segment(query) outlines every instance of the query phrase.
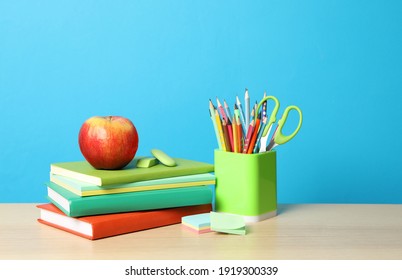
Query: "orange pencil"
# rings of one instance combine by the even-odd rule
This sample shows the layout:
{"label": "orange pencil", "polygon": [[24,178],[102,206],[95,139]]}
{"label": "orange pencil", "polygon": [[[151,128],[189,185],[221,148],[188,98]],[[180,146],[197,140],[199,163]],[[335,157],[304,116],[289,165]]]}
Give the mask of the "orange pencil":
{"label": "orange pencil", "polygon": [[253,152],[257,136],[258,135],[258,131],[260,126],[260,118],[258,117],[256,121],[252,138],[248,148],[247,153],[250,154]]}

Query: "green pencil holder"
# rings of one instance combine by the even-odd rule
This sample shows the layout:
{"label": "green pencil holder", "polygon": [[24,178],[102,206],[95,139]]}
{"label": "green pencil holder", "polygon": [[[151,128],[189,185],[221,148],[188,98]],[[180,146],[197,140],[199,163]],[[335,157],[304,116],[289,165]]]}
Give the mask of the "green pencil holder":
{"label": "green pencil holder", "polygon": [[246,222],[256,222],[270,218],[277,215],[277,195],[276,186],[277,182],[276,175],[276,151],[253,154],[246,154],[229,152],[218,150],[214,150],[214,164],[216,180],[215,206],[217,212],[221,212],[242,215]]}

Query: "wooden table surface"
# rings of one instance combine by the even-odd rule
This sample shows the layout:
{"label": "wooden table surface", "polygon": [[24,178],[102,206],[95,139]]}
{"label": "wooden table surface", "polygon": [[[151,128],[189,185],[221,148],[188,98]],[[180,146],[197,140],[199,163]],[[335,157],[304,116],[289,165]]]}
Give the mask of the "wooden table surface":
{"label": "wooden table surface", "polygon": [[300,204],[280,205],[277,217],[247,226],[247,234],[243,236],[222,234],[214,232],[200,235],[186,230],[179,224],[92,241],[74,235],[36,222],[40,211],[32,204],[0,204],[0,259],[16,260],[49,259],[76,260],[88,259],[121,260],[178,260],[182,259],[195,260],[199,259],[206,260],[265,260],[269,259],[282,260],[321,260],[351,260],[356,259],[365,260],[402,259],[402,205],[332,204]]}

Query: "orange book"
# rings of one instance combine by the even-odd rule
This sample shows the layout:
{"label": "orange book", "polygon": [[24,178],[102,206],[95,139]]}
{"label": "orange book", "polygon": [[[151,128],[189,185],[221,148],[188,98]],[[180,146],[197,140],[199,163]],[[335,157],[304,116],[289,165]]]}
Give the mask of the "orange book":
{"label": "orange book", "polygon": [[49,203],[36,206],[40,209],[40,215],[39,222],[65,231],[88,239],[93,240],[128,233],[164,226],[181,223],[181,218],[185,216],[205,213],[209,213],[212,209],[212,205],[208,204],[155,210],[120,213],[80,217],[76,218],[67,216],[53,204]]}

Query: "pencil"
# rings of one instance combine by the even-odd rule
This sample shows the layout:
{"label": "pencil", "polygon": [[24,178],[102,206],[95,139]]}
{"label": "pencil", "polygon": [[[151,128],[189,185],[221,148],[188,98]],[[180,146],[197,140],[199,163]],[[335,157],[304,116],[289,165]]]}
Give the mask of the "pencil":
{"label": "pencil", "polygon": [[220,102],[218,98],[216,98],[217,100],[217,106],[219,110],[220,114],[222,116],[222,120],[223,118],[227,123],[227,117],[223,107]]}
{"label": "pencil", "polygon": [[258,133],[260,125],[260,117],[258,117],[256,121],[252,138],[248,148],[247,153],[250,154],[253,152],[254,148],[254,147]]}
{"label": "pencil", "polygon": [[237,122],[237,129],[238,145],[238,152],[241,153],[242,151],[243,142],[242,139],[243,138],[242,135],[243,135],[242,130],[242,125],[240,120],[238,117]]}
{"label": "pencil", "polygon": [[246,134],[244,130],[245,130],[245,119],[241,103],[238,97],[239,96],[236,96],[238,111],[239,109],[240,120],[242,125],[243,133]]}
{"label": "pencil", "polygon": [[237,129],[238,131],[237,126],[236,117],[234,114],[233,119],[232,125],[233,135],[233,152],[237,153],[239,152],[238,147],[238,136]]}
{"label": "pencil", "polygon": [[229,136],[230,150],[232,152],[234,152],[233,139],[233,135],[232,124],[229,118],[227,125],[228,132]]}
{"label": "pencil", "polygon": [[232,122],[230,109],[227,104],[225,100],[224,101],[224,107],[227,117],[230,122]]}
{"label": "pencil", "polygon": [[210,115],[213,125],[216,137],[218,144],[220,150],[222,150],[222,147],[220,139],[219,134],[217,127],[215,115],[215,111],[216,111],[214,106],[210,98],[209,103],[209,111]]}
{"label": "pencil", "polygon": [[226,151],[231,151],[231,147],[229,135],[228,128],[225,118],[224,120],[223,118],[222,123],[224,139],[226,148]]}
{"label": "pencil", "polygon": [[215,116],[216,120],[217,128],[219,134],[219,138],[221,143],[221,149],[225,151],[226,151],[226,147],[225,140],[224,138],[222,125],[219,114],[217,110],[215,110]]}
{"label": "pencil", "polygon": [[248,129],[250,122],[250,100],[248,92],[248,90],[246,87],[245,92],[245,128]]}
{"label": "pencil", "polygon": [[248,151],[249,144],[251,140],[253,134],[254,126],[254,120],[251,120],[251,122],[248,129],[247,133],[247,137],[246,135],[244,142],[243,153],[247,153]]}

